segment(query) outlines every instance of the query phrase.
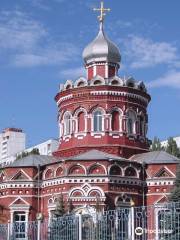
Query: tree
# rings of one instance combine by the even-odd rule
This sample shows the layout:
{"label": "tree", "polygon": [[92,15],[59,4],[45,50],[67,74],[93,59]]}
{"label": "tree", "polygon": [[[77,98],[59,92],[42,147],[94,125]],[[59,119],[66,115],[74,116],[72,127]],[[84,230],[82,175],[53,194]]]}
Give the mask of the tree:
{"label": "tree", "polygon": [[153,141],[152,142],[151,150],[154,151],[160,151],[164,149],[161,145],[161,143],[158,137],[154,137]]}
{"label": "tree", "polygon": [[68,214],[72,214],[73,208],[72,200],[70,199],[69,198],[68,205]]}
{"label": "tree", "polygon": [[56,208],[54,212],[54,214],[55,218],[62,217],[65,213],[64,201],[62,193],[61,193],[60,197],[58,199],[56,204]]}
{"label": "tree", "polygon": [[176,178],[174,186],[174,188],[171,193],[170,197],[170,201],[175,202],[179,202],[180,200],[180,163],[179,166],[177,168]]}
{"label": "tree", "polygon": [[166,148],[166,152],[168,152],[168,153],[173,155],[177,157],[180,157],[180,150],[177,145],[176,141],[171,137],[168,138],[168,143]]}
{"label": "tree", "polygon": [[29,154],[40,155],[39,149],[37,148],[33,148],[32,151],[31,150]]}
{"label": "tree", "polygon": [[68,226],[69,220],[65,215],[66,212],[65,211],[64,201],[62,193],[61,194],[57,200],[56,205],[56,207],[53,213],[53,216],[51,220],[50,226],[49,239],[64,240],[66,240],[68,235],[69,236],[73,234],[74,233],[70,232],[68,234]]}
{"label": "tree", "polygon": [[[175,203],[171,205],[169,217],[167,215],[167,223],[169,220],[169,224],[168,227],[170,226],[172,230],[171,236],[171,240],[180,239],[180,230],[179,232],[180,226],[180,203],[179,205],[180,197],[180,163],[179,166],[177,168],[176,178],[174,188],[172,191],[170,196],[169,199],[172,203],[173,202]],[[167,239],[169,239],[168,237]]]}
{"label": "tree", "polygon": [[20,154],[17,155],[16,160],[26,157],[30,155],[40,155],[39,150],[38,148],[35,148],[33,149],[29,152],[24,151]]}

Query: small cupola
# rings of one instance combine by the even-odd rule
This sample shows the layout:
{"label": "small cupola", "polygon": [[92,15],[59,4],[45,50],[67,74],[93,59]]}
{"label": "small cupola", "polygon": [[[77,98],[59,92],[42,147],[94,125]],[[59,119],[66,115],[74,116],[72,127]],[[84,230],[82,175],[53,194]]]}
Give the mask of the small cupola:
{"label": "small cupola", "polygon": [[85,66],[87,70],[88,79],[90,80],[91,79],[97,75],[99,75],[105,78],[107,78],[112,77],[116,75],[120,65],[121,57],[120,52],[117,46],[111,41],[109,39],[106,35],[104,31],[104,19],[105,13],[106,11],[110,11],[110,9],[105,9],[104,6],[103,2],[101,2],[101,8],[99,9],[93,9],[101,12],[101,15],[97,18],[99,18],[100,24],[99,31],[97,37],[84,49],[83,54],[83,58]]}
{"label": "small cupola", "polygon": [[105,34],[103,27],[103,23],[101,21],[100,25],[100,29],[98,34],[96,38],[84,49],[83,53],[83,57],[85,64],[86,65],[97,62],[103,62],[114,63],[119,64],[121,60],[121,56],[118,48],[113,42],[109,40]]}

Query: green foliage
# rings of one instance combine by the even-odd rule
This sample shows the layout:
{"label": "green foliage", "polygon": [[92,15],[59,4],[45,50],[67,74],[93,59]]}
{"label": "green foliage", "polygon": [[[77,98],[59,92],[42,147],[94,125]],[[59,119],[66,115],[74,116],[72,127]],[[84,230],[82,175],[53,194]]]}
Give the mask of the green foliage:
{"label": "green foliage", "polygon": [[55,211],[54,210],[54,215],[56,218],[61,217],[65,214],[65,209],[64,204],[63,195],[61,194],[57,201]]}
{"label": "green foliage", "polygon": [[170,196],[170,201],[177,202],[179,202],[180,200],[180,164],[177,169],[176,178],[174,188],[172,191],[171,195]]}
{"label": "green foliage", "polygon": [[56,207],[54,212],[53,213],[53,217],[52,217],[49,229],[49,239],[60,240],[67,240],[67,238],[69,239],[76,240],[77,238],[76,234],[74,234],[76,230],[76,222],[74,222],[74,215],[73,217],[70,213],[72,210],[72,203],[73,202],[69,201],[68,210],[69,214],[66,213],[64,203],[63,195],[61,194],[56,203]]}
{"label": "green foliage", "polygon": [[68,214],[71,214],[73,210],[73,206],[71,198],[68,202]]}
{"label": "green foliage", "polygon": [[180,150],[177,145],[176,141],[171,137],[168,138],[168,143],[166,148],[166,152],[168,152],[168,153],[173,155],[177,157],[180,157]]}
{"label": "green foliage", "polygon": [[159,138],[158,137],[154,137],[153,142],[152,140],[151,151],[165,151],[170,154],[180,158],[180,150],[177,145],[176,141],[171,137],[168,138],[168,142],[166,147],[164,147],[162,146]]}
{"label": "green foliage", "polygon": [[31,154],[38,155],[40,155],[39,150],[38,148],[36,148],[32,149],[33,150],[29,153]]}
{"label": "green foliage", "polygon": [[152,142],[151,150],[154,151],[160,151],[165,149],[161,146],[161,144],[160,139],[158,137],[154,137],[153,141]]}
{"label": "green foliage", "polygon": [[96,207],[96,212],[100,212],[101,208],[100,205],[100,201],[99,197],[96,197],[96,202],[95,209]]}
{"label": "green foliage", "polygon": [[20,154],[17,155],[16,160],[26,157],[30,155],[40,155],[39,150],[40,149],[35,148],[33,149],[31,150],[33,151],[27,152],[25,151]]}

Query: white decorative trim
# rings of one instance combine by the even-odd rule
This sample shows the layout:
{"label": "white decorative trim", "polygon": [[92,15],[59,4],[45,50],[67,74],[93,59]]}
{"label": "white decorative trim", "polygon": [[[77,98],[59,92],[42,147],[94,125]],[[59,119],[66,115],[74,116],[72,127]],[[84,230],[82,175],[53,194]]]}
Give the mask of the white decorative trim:
{"label": "white decorative trim", "polygon": [[[162,193],[147,193],[146,196],[161,196],[165,193],[160,192]],[[171,192],[166,192],[166,195],[171,195]]]}
{"label": "white decorative trim", "polygon": [[27,179],[19,180],[12,179],[15,177],[20,173],[24,174],[30,181],[34,180],[23,170],[21,169],[19,170],[11,177],[10,182],[11,180],[16,181],[27,181]]}
{"label": "white decorative trim", "polygon": [[[157,202],[159,202],[164,198],[166,198],[168,201],[167,195],[165,194],[163,194],[162,197],[160,197],[157,201],[156,200],[154,204],[158,204],[159,206],[159,203]],[[161,204],[161,203],[160,202],[160,204]]]}
{"label": "white decorative trim", "polygon": [[71,89],[73,86],[73,81],[71,80],[66,80],[66,82],[65,82],[63,90],[68,90],[66,89],[69,84]]}
{"label": "white decorative trim", "polygon": [[108,63],[106,63],[105,66],[105,78],[108,78]]}
{"label": "white decorative trim", "polygon": [[[160,172],[161,174],[161,171],[165,170],[166,171],[173,176],[171,177],[174,178],[172,177],[176,178],[176,175],[168,168],[166,167],[168,166],[163,166],[163,167],[151,177],[155,178],[159,178],[161,177],[157,177],[155,176],[159,174]],[[163,177],[166,178],[171,178],[169,177]]]}
{"label": "white decorative trim", "polygon": [[77,85],[82,82],[85,84],[82,86],[83,87],[88,85],[88,82],[86,78],[82,77],[81,77],[77,79],[74,84],[74,87],[76,88],[82,87],[80,86]]}
{"label": "white decorative trim", "polygon": [[10,208],[16,201],[20,200],[26,205],[29,207],[30,207],[30,204],[21,197],[19,197],[15,199],[9,206]]}
{"label": "white decorative trim", "polygon": [[97,66],[95,64],[93,67],[93,76],[94,78],[97,74]]}
{"label": "white decorative trim", "polygon": [[[124,84],[123,78],[122,80],[120,77],[116,76],[113,77],[109,79],[109,84],[113,86],[123,86]],[[114,80],[118,82],[118,85],[112,85],[112,83]],[[117,71],[116,70],[116,72],[117,72]]]}
{"label": "white decorative trim", "polygon": [[[9,183],[10,182],[6,183],[1,183],[0,185],[0,189],[15,188],[15,189],[20,188],[33,188],[37,187],[36,182],[35,180],[35,182],[29,181],[29,182],[27,181],[23,181],[23,183],[11,182]],[[24,183],[25,182],[25,185]]]}
{"label": "white decorative trim", "polygon": [[154,179],[154,181],[152,180],[146,180],[147,184],[147,186],[163,186],[174,185],[174,181],[176,180],[172,180],[172,178],[169,180],[168,181],[166,177],[166,180],[163,180],[157,181],[157,179]]}
{"label": "white decorative trim", "polygon": [[[90,175],[90,173],[89,173],[91,169],[92,168],[97,166],[98,167],[102,167],[103,168],[106,175],[108,174],[107,171],[106,167],[104,165],[97,163],[93,163],[95,164],[90,165],[87,170],[87,174]],[[97,175],[98,175],[98,174],[97,173]]]}
{"label": "white decorative trim", "polygon": [[67,95],[63,97],[62,97],[58,100],[57,105],[58,105],[62,102],[66,100],[72,99],[73,98],[73,94],[68,94],[70,95]]}
{"label": "white decorative trim", "polygon": [[114,91],[91,91],[90,94],[92,95],[96,95],[94,96],[99,95],[106,95],[119,96],[128,97],[141,100],[142,101],[146,103],[147,105],[148,103],[149,102],[147,98],[141,96],[136,94],[124,92]]}
{"label": "white decorative trim", "polygon": [[81,197],[77,197],[77,198],[80,198],[83,200],[84,199],[82,198],[87,199],[88,196],[89,199],[93,199],[96,198],[88,195],[93,191],[98,191],[96,192],[100,193],[100,197],[105,198],[105,195],[103,190],[99,187],[95,186],[91,186],[90,184],[86,183],[80,187],[75,187],[70,190],[68,196],[73,198],[76,198],[76,197],[74,197],[73,197],[73,193],[78,191],[82,193],[82,196]]}
{"label": "white decorative trim", "polygon": [[54,173],[53,174],[52,178],[55,177],[55,172],[53,167],[49,167],[44,171],[43,175],[43,179],[47,179],[45,177],[47,172],[50,170]]}
{"label": "white decorative trim", "polygon": [[[129,191],[123,192],[120,193],[123,194],[128,194],[133,195],[142,196],[142,194],[134,192],[133,193],[130,189]],[[110,193],[117,194],[117,191],[111,190],[109,191],[103,191],[108,194]]]}
{"label": "white decorative trim", "polygon": [[84,175],[87,175],[87,170],[85,166],[78,163],[72,163],[67,170],[67,174],[68,176],[70,171],[73,167],[77,166],[82,168],[83,170],[84,168]]}
{"label": "white decorative trim", "polygon": [[87,137],[87,132],[77,132],[79,133],[75,133],[74,136],[74,137],[78,139],[83,139],[86,135]]}

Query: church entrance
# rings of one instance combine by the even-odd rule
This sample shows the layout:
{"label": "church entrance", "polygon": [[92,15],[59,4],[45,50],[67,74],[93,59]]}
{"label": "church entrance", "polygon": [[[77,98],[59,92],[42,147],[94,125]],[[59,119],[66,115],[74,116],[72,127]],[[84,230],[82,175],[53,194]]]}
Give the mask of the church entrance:
{"label": "church entrance", "polygon": [[26,221],[25,223],[26,217],[25,212],[15,212],[14,215],[14,238],[17,240],[25,240],[26,238]]}

